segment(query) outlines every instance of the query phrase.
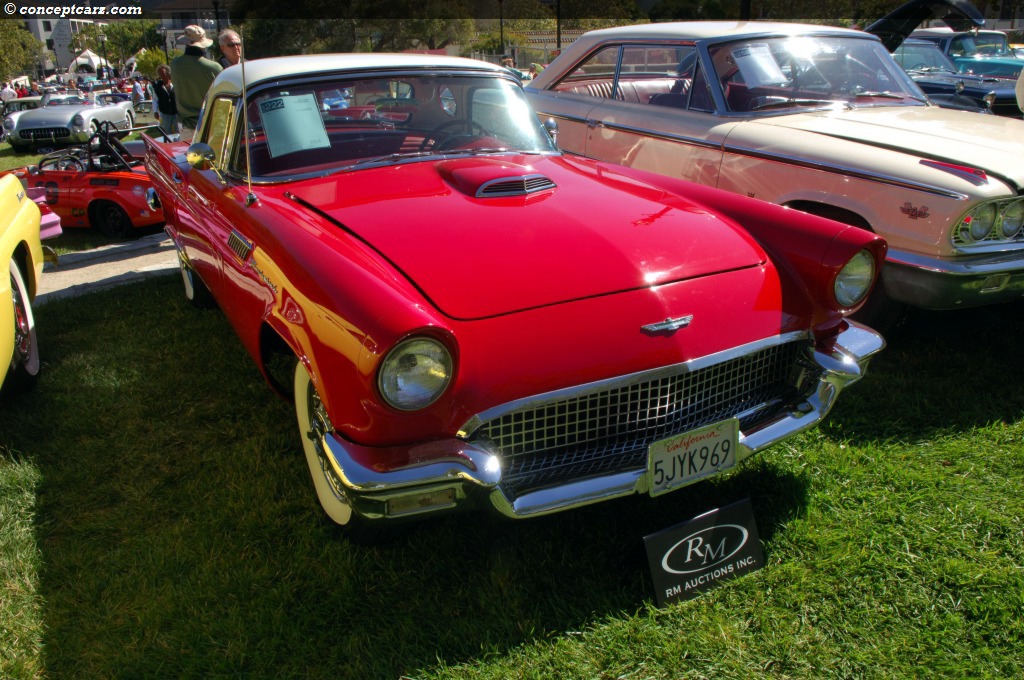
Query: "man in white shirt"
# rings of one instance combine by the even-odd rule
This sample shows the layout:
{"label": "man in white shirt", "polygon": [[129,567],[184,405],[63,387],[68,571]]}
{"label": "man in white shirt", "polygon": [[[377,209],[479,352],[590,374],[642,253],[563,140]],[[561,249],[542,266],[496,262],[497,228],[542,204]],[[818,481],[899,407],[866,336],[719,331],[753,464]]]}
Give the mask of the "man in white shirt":
{"label": "man in white shirt", "polygon": [[0,101],[5,102],[9,101],[13,99],[17,98],[17,93],[11,86],[9,82],[5,82],[2,89],[0,89]]}

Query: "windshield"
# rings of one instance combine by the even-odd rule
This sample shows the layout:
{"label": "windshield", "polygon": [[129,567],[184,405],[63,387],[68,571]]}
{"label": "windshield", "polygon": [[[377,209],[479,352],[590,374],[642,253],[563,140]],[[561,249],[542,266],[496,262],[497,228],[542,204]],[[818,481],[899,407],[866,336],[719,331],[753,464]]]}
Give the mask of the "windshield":
{"label": "windshield", "polygon": [[893,52],[893,56],[899,65],[907,71],[915,71],[935,73],[943,72],[956,73],[956,68],[952,61],[934,43],[909,43],[905,42]]}
{"label": "windshield", "polygon": [[999,33],[958,34],[951,42],[949,50],[951,55],[959,57],[964,56],[990,56],[1013,57],[1008,44],[1005,34]]}
{"label": "windshield", "polygon": [[257,92],[248,107],[249,141],[253,176],[306,175],[433,156],[505,152],[540,153],[557,151],[515,82],[495,75],[441,75],[431,74],[366,79],[332,80],[322,83],[287,86]]}
{"label": "windshield", "polygon": [[853,37],[819,36],[801,36],[757,39],[714,46],[709,50],[729,111],[773,111],[814,108],[909,105],[926,105],[925,96],[879,42]]}

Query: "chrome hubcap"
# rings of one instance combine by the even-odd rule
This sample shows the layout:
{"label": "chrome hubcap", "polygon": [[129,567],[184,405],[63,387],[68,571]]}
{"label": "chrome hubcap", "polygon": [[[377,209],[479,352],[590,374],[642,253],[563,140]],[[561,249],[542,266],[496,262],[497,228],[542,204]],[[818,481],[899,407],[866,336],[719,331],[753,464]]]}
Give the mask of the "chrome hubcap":
{"label": "chrome hubcap", "polygon": [[15,331],[15,355],[12,364],[16,365],[23,362],[30,356],[31,348],[31,330],[27,312],[24,305],[16,282],[12,276],[11,281],[12,298],[14,311]]}

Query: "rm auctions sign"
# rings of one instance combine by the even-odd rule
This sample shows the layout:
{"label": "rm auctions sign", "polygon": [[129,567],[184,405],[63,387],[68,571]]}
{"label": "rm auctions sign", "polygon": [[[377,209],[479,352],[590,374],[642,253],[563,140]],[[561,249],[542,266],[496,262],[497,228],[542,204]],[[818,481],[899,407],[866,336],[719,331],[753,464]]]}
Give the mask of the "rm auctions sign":
{"label": "rm auctions sign", "polygon": [[725,507],[710,511],[688,521],[644,538],[658,606],[663,606],[672,601],[689,599],[724,582],[760,568],[764,563],[751,505],[748,498]]}

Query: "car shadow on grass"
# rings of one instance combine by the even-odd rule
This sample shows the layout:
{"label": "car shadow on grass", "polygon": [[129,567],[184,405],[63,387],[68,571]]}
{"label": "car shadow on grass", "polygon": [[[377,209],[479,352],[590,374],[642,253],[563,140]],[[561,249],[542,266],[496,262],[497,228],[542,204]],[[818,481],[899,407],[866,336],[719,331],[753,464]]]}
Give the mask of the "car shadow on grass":
{"label": "car shadow on grass", "polygon": [[1024,412],[1024,391],[1020,378],[1024,373],[1024,354],[1016,349],[1017,339],[1024,335],[1024,305],[1023,301],[976,308],[939,312],[913,311],[899,328],[887,338],[887,347],[871,364],[865,378],[844,393],[837,406],[821,428],[826,434],[856,444],[886,442],[911,442],[964,431],[996,422],[1016,422]]}
{"label": "car shadow on grass", "polygon": [[35,530],[41,560],[38,599],[43,614],[43,669],[55,677],[393,677],[474,661],[610,618],[627,618],[653,600],[641,537],[749,496],[764,541],[805,509],[809,482],[800,472],[755,457],[732,474],[653,499],[637,496],[525,522],[501,520],[482,513],[466,513],[417,524],[389,543],[373,547],[352,544],[319,512],[299,446],[292,408],[267,388],[221,313],[193,311],[181,298],[176,278],[172,276],[44,306],[38,313],[46,365],[37,391],[13,407],[13,448],[39,465],[42,482],[37,492]]}

